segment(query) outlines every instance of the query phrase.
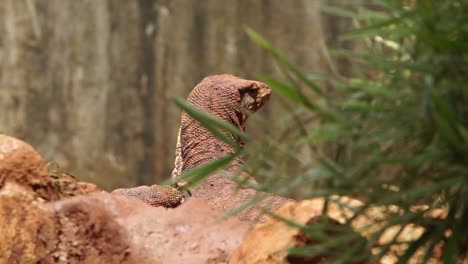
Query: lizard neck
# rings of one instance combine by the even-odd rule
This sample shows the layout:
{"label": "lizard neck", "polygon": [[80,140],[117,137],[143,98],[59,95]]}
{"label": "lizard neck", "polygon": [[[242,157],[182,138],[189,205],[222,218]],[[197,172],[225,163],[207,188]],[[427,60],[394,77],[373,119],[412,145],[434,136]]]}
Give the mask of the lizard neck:
{"label": "lizard neck", "polygon": [[[209,131],[191,118],[183,117],[182,124],[179,130],[176,148],[175,168],[172,173],[172,177],[175,178],[179,176],[183,173],[189,170],[211,161],[222,157],[230,153],[234,153],[235,149],[228,144],[212,135]],[[242,162],[241,158],[236,158],[231,164],[230,168],[235,168],[243,163]],[[243,148],[244,142],[240,139],[232,136],[239,148]],[[244,130],[243,126],[239,129]]]}

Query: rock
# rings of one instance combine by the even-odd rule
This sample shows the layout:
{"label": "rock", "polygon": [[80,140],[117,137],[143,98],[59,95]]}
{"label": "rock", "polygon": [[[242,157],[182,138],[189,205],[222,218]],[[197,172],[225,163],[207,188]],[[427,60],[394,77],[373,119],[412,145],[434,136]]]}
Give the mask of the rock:
{"label": "rock", "polygon": [[8,263],[51,263],[55,262],[62,263],[117,263],[135,261],[139,255],[130,256],[128,238],[128,234],[105,208],[106,204],[94,197],[88,196],[77,196],[75,200],[69,199],[46,203],[36,201],[34,193],[15,183],[9,182],[0,190],[0,225],[7,227],[0,230],[0,236],[7,241],[0,246],[0,258]]}
{"label": "rock", "polygon": [[52,182],[54,189],[58,194],[60,198],[67,197],[71,197],[73,196],[87,194],[102,191],[94,184],[80,181],[70,174],[65,172],[56,166],[48,166],[48,180]]}
{"label": "rock", "polygon": [[0,236],[3,240],[0,244],[0,263],[33,263],[42,261],[46,259],[51,259],[50,252],[52,252],[57,242],[57,224],[54,216],[54,212],[46,208],[38,199],[37,194],[28,189],[26,186],[20,185],[15,182],[7,181],[0,190],[0,226]]}
{"label": "rock", "polygon": [[56,168],[49,169],[45,161],[35,149],[27,143],[15,138],[0,134],[0,188],[7,182],[14,182],[37,194],[39,198],[49,201],[56,201],[62,197],[66,197],[100,191],[98,187],[94,184],[81,182],[72,176]]}
{"label": "rock", "polygon": [[[295,227],[289,226],[282,221],[269,216],[265,224],[257,225],[230,257],[229,263],[250,263],[254,264],[267,263],[321,263],[328,261],[327,256],[321,256],[313,258],[307,258],[288,255],[287,249],[295,246],[314,245],[318,243]],[[322,211],[325,201],[322,197],[309,200],[289,203],[282,207],[274,214],[290,220],[299,225],[312,225],[322,218]],[[356,237],[363,243],[367,242],[363,239],[370,239],[385,223],[385,216],[390,213],[398,213],[401,209],[396,206],[380,206],[366,209],[362,214],[354,218],[349,227],[361,235]],[[417,240],[424,232],[423,227],[408,223],[399,234],[401,226],[395,225],[388,228],[379,236],[371,252],[363,252],[370,257],[361,263],[372,263],[370,253],[378,255],[380,249],[377,245],[384,245],[392,241],[397,233],[396,242]],[[364,205],[361,201],[347,197],[332,196],[329,203],[326,219],[336,225],[343,224],[349,219],[354,216],[354,212]],[[389,248],[388,252],[380,259],[379,263],[396,263],[407,247],[405,244],[395,244]],[[432,263],[441,263],[441,245],[437,244],[427,262]],[[420,263],[424,258],[425,249],[421,248],[409,259],[407,263]],[[443,218],[446,214],[445,210],[436,209],[425,213],[425,217]],[[334,232],[327,232],[328,236],[333,236]],[[352,241],[354,245],[358,241]],[[449,236],[449,231],[445,236]]]}
{"label": "rock", "polygon": [[[288,225],[282,221],[275,218],[269,217],[265,223],[256,226],[230,258],[229,263],[258,263],[323,263],[327,260],[327,256],[319,256],[311,258],[307,258],[289,255],[287,250],[292,247],[317,244],[318,242],[303,233],[297,228]],[[321,218],[324,199],[320,198],[306,200],[299,202],[292,202],[285,205],[278,210],[275,214],[279,216],[290,220],[299,225],[314,224]],[[340,220],[344,220],[342,214],[349,214],[350,212],[343,211],[339,214],[331,208],[332,214],[329,213],[327,219],[338,226]]]}
{"label": "rock", "polygon": [[135,198],[101,192],[95,185],[81,182],[70,175],[55,169],[47,169],[45,162],[31,146],[17,139],[0,135],[0,227],[0,239],[0,263],[180,263],[226,263],[233,250],[239,245],[250,229],[250,225],[242,223],[235,219],[223,220],[221,213],[212,210],[206,202],[193,198],[175,209],[158,208],[150,206]]}
{"label": "rock", "polygon": [[0,188],[7,182],[15,182],[30,191],[34,192],[43,199],[50,201],[54,201],[59,199],[59,195],[55,190],[52,182],[48,180],[46,164],[40,155],[28,144],[15,138],[0,134]]}
{"label": "rock", "polygon": [[[120,203],[117,209],[122,216],[121,220],[125,227],[132,236],[132,245],[139,247],[146,245],[141,249],[147,257],[160,263],[227,263],[228,258],[236,247],[240,245],[244,238],[250,230],[250,225],[243,223],[236,219],[223,220],[221,214],[214,210],[203,200],[192,198],[175,209],[166,209],[162,207],[153,207],[146,205],[136,209],[135,204]],[[127,197],[116,195],[118,200],[127,201]],[[136,201],[134,198],[129,198]]]}
{"label": "rock", "polygon": [[169,209],[152,207],[134,198],[102,192],[89,195],[81,195],[52,202],[37,202],[35,193],[16,183],[8,182],[0,191],[0,225],[7,227],[0,229],[0,237],[5,240],[0,245],[0,258],[8,263],[34,263],[38,262],[87,263],[226,263],[228,257],[241,242],[251,226],[233,219],[225,221],[202,200],[192,199],[176,209]]}
{"label": "rock", "polygon": [[56,261],[66,263],[226,263],[229,255],[240,243],[250,227],[233,219],[225,221],[204,202],[197,199],[192,199],[175,210],[149,206],[137,199],[103,192],[89,195],[81,195],[47,203],[36,202],[33,194],[15,183],[7,183],[0,192],[0,225],[8,227],[0,229],[0,236],[7,242],[0,244],[0,259],[7,260],[7,263],[35,263],[39,261],[50,263]]}

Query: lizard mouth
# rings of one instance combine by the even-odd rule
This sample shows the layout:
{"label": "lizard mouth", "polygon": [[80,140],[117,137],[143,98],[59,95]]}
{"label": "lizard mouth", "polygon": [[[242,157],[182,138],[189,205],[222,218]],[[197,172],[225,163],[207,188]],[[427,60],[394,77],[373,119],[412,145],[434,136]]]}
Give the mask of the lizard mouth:
{"label": "lizard mouth", "polygon": [[269,99],[271,92],[270,88],[263,84],[259,83],[253,83],[252,85],[240,90],[241,98],[241,108],[244,110],[248,110],[249,113],[255,112],[263,106]]}
{"label": "lizard mouth", "polygon": [[263,83],[258,82],[254,82],[250,85],[242,88],[239,91],[241,98],[240,105],[240,109],[236,113],[237,117],[239,121],[239,127],[243,132],[245,129],[245,124],[249,116],[254,113],[264,105],[269,99],[271,93],[271,89]]}

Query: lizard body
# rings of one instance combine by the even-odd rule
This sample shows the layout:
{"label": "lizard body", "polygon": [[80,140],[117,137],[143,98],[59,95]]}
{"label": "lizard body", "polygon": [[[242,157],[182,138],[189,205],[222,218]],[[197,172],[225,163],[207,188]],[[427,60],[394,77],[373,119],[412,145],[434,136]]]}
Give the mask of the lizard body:
{"label": "lizard body", "polygon": [[[256,81],[248,80],[225,74],[209,76],[203,79],[191,92],[187,98],[187,102],[211,115],[230,123],[244,131],[249,114],[258,110],[268,101],[271,91],[267,85]],[[175,167],[171,176],[176,180],[181,174],[205,163],[236,151],[233,147],[212,135],[210,131],[205,128],[185,112],[182,115],[176,148]],[[225,211],[232,209],[254,198],[257,194],[256,190],[248,188],[240,188],[237,184],[220,173],[216,173],[203,181],[191,190],[192,196],[206,200],[212,207]],[[162,205],[161,200],[166,204],[173,204],[177,200],[172,199],[171,203],[166,203],[160,194],[154,192],[161,190],[153,187],[142,186],[129,192],[128,189],[120,189],[119,193],[137,197],[155,206]],[[277,208],[289,200],[282,197],[270,195],[263,204]],[[251,220],[259,211],[247,210],[241,214],[240,219]],[[242,163],[242,158],[237,158],[226,171],[235,172]],[[240,149],[246,143],[240,138],[230,135]],[[151,201],[151,197],[159,197],[157,202]],[[177,201],[183,202],[183,198]]]}

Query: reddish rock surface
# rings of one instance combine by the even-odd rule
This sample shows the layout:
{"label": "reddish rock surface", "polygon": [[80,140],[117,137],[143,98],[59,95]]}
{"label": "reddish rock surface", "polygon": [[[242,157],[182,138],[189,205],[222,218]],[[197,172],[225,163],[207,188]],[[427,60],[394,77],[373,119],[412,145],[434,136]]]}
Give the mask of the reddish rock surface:
{"label": "reddish rock surface", "polygon": [[[236,219],[223,220],[221,214],[211,209],[204,201],[197,199],[190,199],[175,209],[167,209],[160,207],[155,208],[146,205],[137,209],[134,204],[120,203],[117,209],[120,215],[125,216],[120,220],[126,225],[125,229],[131,234],[132,245],[144,248],[139,248],[145,256],[161,263],[226,263],[229,256],[232,252],[242,241],[250,229],[250,225],[241,222]],[[120,196],[119,200],[128,200],[124,197]],[[152,243],[143,243],[143,241],[152,241]]]}
{"label": "reddish rock surface", "polygon": [[[301,232],[299,229],[288,225],[283,221],[269,217],[266,222],[255,227],[248,235],[239,247],[234,252],[230,258],[229,263],[250,263],[254,264],[267,263],[326,263],[328,255],[311,258],[305,258],[289,255],[287,251],[291,247],[307,245],[316,245],[317,241]],[[299,225],[314,224],[322,215],[322,209],[325,201],[322,197],[309,200],[289,203],[278,210],[276,214]],[[360,239],[371,239],[371,236],[385,224],[384,220],[385,214],[401,210],[395,206],[373,207],[364,211],[360,216],[355,217],[351,224],[352,229],[360,234]],[[374,248],[369,252],[365,252],[369,259],[361,263],[376,263],[370,260],[370,253],[376,255],[380,252],[378,245],[384,245],[392,240],[397,234],[396,241],[409,241],[418,239],[424,231],[423,227],[409,224],[397,235],[401,226],[397,225],[387,228],[380,236]],[[327,213],[327,219],[338,225],[344,223],[354,215],[354,211],[364,205],[361,201],[347,197],[332,196]],[[378,263],[387,264],[397,263],[399,258],[408,247],[404,244],[394,244]],[[424,258],[425,249],[421,248],[409,259],[407,263],[420,263]],[[428,258],[427,263],[441,263],[440,245],[435,247],[434,254]],[[447,213],[436,209],[427,216],[429,217],[443,217]],[[333,232],[327,234],[333,238]],[[456,263],[463,263],[460,259]]]}
{"label": "reddish rock surface", "polygon": [[32,147],[22,141],[4,136],[0,136],[0,226],[0,239],[0,263],[226,263],[230,254],[241,242],[251,227],[234,219],[222,221],[222,214],[214,211],[203,201],[193,198],[175,209],[168,209],[161,207],[152,207],[135,198],[101,192],[94,185],[80,182],[70,175],[47,170],[43,160]]}
{"label": "reddish rock surface", "polygon": [[34,263],[38,261],[49,263],[56,261],[63,263],[225,263],[233,250],[240,244],[250,227],[234,219],[225,221],[204,202],[197,199],[192,199],[176,209],[167,209],[160,207],[152,207],[134,198],[109,194],[104,192],[88,195],[82,195],[53,202],[40,202],[35,195],[16,183],[8,183],[0,190],[0,224],[5,227],[0,230],[0,235],[4,240],[0,246],[0,259],[7,263]]}
{"label": "reddish rock surface", "polygon": [[4,185],[6,181],[15,182],[29,190],[35,192],[40,197],[46,200],[58,200],[59,196],[55,190],[52,182],[48,180],[46,164],[40,155],[28,144],[18,139],[0,134],[0,187]]}
{"label": "reddish rock surface", "polygon": [[[254,264],[281,263],[326,263],[327,256],[319,256],[311,258],[304,258],[289,255],[287,250],[293,247],[318,244],[315,240],[307,236],[297,228],[286,224],[284,221],[269,217],[265,223],[256,226],[249,234],[240,246],[236,250],[231,257],[229,263],[250,263]],[[276,214],[284,218],[288,219],[301,226],[308,224],[313,224],[321,218],[324,201],[321,197],[316,199],[306,200],[299,202],[292,202],[287,204],[279,209]],[[328,219],[336,224],[343,220],[348,212],[335,208],[331,208]]]}
{"label": "reddish rock surface", "polygon": [[47,201],[55,201],[63,197],[67,197],[81,194],[85,194],[100,191],[95,184],[89,183],[81,182],[69,174],[62,172],[59,168],[49,169],[45,161],[35,149],[27,143],[15,138],[0,134],[0,188],[7,182],[14,182],[22,186],[28,191],[32,191],[39,197]]}

